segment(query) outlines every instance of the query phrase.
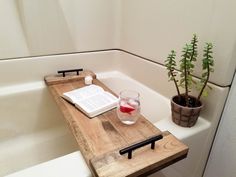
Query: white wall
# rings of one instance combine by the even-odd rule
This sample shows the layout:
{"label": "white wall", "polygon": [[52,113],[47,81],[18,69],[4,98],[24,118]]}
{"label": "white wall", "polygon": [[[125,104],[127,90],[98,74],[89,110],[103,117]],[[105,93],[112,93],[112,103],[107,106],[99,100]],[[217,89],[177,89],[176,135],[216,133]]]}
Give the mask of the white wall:
{"label": "white wall", "polygon": [[235,76],[230,92],[225,109],[223,113],[222,117],[216,137],[207,166],[204,177],[235,177],[236,175],[236,170],[235,166],[236,162],[236,155],[235,151],[236,147],[236,131],[235,127],[236,123],[236,111],[235,107],[236,103],[236,78]]}
{"label": "white wall", "polygon": [[20,20],[18,16],[17,11],[14,0],[10,0],[6,1],[2,0],[0,2],[0,54],[0,59],[2,58],[6,58],[16,56],[14,57],[21,56],[28,56],[29,54],[27,43],[25,38],[23,30],[21,26]]}
{"label": "white wall", "polygon": [[[235,9],[236,5],[236,1],[232,0],[223,1],[221,0],[167,0],[148,0],[123,0],[122,5],[123,15],[121,48],[160,63],[163,63],[171,49],[176,49],[180,52],[183,45],[191,40],[193,33],[197,33],[200,41],[199,48],[203,49],[203,44],[208,41],[214,43],[215,69],[215,73],[212,74],[211,81],[223,86],[228,85],[231,83],[236,64],[236,22],[236,13]],[[200,74],[199,70],[195,73],[198,75]],[[199,62],[198,67],[202,67]]]}
{"label": "white wall", "polygon": [[39,1],[37,0],[1,0],[0,3],[0,59],[9,58],[54,54],[107,49],[116,48],[119,43],[119,25],[120,1],[114,0],[101,0],[97,1],[91,0],[46,0]]}
{"label": "white wall", "polygon": [[[215,71],[211,77],[211,81],[219,85],[226,86],[230,84],[236,64],[236,23],[232,23],[236,20],[236,1],[232,0],[223,1],[221,0],[182,0],[178,1],[174,0],[151,0],[147,1],[143,0],[101,0],[97,1],[91,0],[49,0],[45,1],[31,0],[0,0],[0,59],[20,57],[74,52],[120,48],[147,58],[162,64],[171,49],[176,49],[180,51],[183,45],[191,39],[193,33],[197,33],[200,39],[199,48],[203,48],[204,41],[210,41],[214,43]],[[200,69],[197,69],[196,75],[200,76]],[[199,61],[198,68],[202,67]]]}

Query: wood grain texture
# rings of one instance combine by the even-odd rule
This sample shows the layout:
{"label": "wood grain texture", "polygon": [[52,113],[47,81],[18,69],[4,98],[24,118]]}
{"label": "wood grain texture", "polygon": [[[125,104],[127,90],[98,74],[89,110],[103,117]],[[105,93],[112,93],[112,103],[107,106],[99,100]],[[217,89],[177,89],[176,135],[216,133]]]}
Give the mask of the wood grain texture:
{"label": "wood grain texture", "polygon": [[79,81],[83,79],[84,79],[84,77],[89,75],[93,77],[95,80],[96,76],[92,71],[86,70],[81,72],[79,73],[81,74],[77,75],[74,73],[66,73],[65,77],[62,77],[62,74],[53,75],[45,76],[45,78],[44,79],[48,86],[49,85],[50,85],[62,83],[66,83],[75,81]]}
{"label": "wood grain texture", "polygon": [[[71,90],[85,86],[83,80],[79,79],[70,81],[70,82],[62,80],[54,79],[50,76],[45,78],[45,80],[53,97],[61,110],[79,146],[81,152],[92,172],[96,176],[104,176],[114,174],[112,171],[117,172],[123,167],[122,171],[127,171],[127,173],[121,173],[121,176],[127,176],[132,173],[135,175],[144,173],[149,170],[157,168],[158,165],[162,165],[164,162],[168,162],[175,158],[182,156],[183,154],[187,155],[187,147],[185,146],[171,135],[170,138],[165,137],[163,144],[158,146],[163,147],[171,147],[166,149],[162,147],[162,152],[158,147],[154,152],[150,149],[140,148],[144,150],[136,150],[133,157],[137,158],[138,156],[142,159],[133,164],[124,156],[117,155],[117,150],[131,145],[132,144],[142,141],[153,136],[162,134],[162,132],[141,115],[136,123],[132,125],[126,125],[120,122],[116,113],[116,109],[111,110],[91,119],[77,109],[71,104],[63,99],[61,96],[64,92],[72,91]],[[105,90],[113,92],[102,83],[95,78],[92,83],[103,87]],[[107,157],[118,160],[117,162],[111,161],[114,167],[110,168],[109,164],[103,163],[106,162]],[[127,163],[134,170],[126,170]],[[171,149],[176,149],[173,153],[170,153]],[[177,149],[182,149],[181,154]],[[110,152],[113,155],[109,155]],[[157,162],[154,163],[155,159]],[[166,161],[163,160],[167,158]],[[169,153],[170,157],[168,157]]]}
{"label": "wood grain texture", "polygon": [[91,161],[92,166],[93,166],[97,176],[104,177],[110,177],[137,176],[141,176],[155,170],[159,170],[176,162],[176,159],[180,160],[186,157],[188,151],[188,147],[182,143],[171,134],[165,136],[162,140],[156,142],[156,148],[153,150],[150,149],[150,146],[146,146],[140,149],[134,151],[133,158],[128,160],[126,155],[121,156],[119,153],[119,149],[102,155],[94,158]]}

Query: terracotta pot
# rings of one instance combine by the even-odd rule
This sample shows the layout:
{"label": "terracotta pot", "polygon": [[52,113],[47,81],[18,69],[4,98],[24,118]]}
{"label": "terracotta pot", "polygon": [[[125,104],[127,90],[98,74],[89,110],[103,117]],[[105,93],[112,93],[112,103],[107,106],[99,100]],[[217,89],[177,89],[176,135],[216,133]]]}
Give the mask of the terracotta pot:
{"label": "terracotta pot", "polygon": [[[201,108],[202,110],[203,105],[201,102],[197,102],[197,98],[192,96],[189,96],[192,102],[196,104],[196,106],[190,107],[183,106],[179,104],[178,103],[178,96],[173,96],[171,100],[172,120],[174,123],[183,127],[191,127],[195,125],[200,114]],[[181,100],[184,100],[184,96],[182,94],[181,96]]]}

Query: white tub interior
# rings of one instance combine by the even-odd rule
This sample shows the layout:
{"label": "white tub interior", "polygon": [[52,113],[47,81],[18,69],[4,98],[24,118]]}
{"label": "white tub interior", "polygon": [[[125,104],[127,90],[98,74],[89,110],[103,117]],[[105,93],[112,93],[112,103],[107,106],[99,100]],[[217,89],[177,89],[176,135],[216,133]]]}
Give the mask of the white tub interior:
{"label": "white tub interior", "polygon": [[142,84],[135,80],[119,72],[115,71],[111,72],[98,73],[97,75],[99,79],[100,80],[118,95],[122,90],[126,89],[130,90],[134,90],[140,93],[140,100],[142,104],[141,107],[141,113],[146,117],[153,123],[154,123],[168,116],[169,112],[169,100],[163,96]]}
{"label": "white tub interior", "polygon": [[39,82],[25,84],[6,87],[2,87],[0,90],[0,118],[1,122],[0,127],[0,176],[20,170],[36,164],[41,163],[74,151],[77,150],[77,145],[67,126],[64,121],[59,109],[57,108],[50,95],[43,81]]}

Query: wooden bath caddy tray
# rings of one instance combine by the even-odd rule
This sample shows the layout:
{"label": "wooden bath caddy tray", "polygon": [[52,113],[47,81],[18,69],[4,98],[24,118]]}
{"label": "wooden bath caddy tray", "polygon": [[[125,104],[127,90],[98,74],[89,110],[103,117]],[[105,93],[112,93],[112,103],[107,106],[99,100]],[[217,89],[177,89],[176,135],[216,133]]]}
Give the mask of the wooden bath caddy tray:
{"label": "wooden bath caddy tray", "polygon": [[[107,177],[140,176],[146,176],[172,164],[186,157],[188,152],[188,147],[181,142],[171,134],[167,132],[162,132],[145,118],[142,115],[135,124],[128,126],[121,123],[116,114],[116,110],[114,109],[109,111],[94,118],[90,119],[71,104],[61,98],[62,93],[85,86],[84,83],[84,77],[89,74],[94,78],[93,83],[102,87],[106,90],[112,92],[112,91],[96,78],[95,74],[89,71],[83,71],[78,75],[70,75],[63,77],[62,75],[46,76],[45,80],[51,93],[62,112],[73,134],[77,141],[79,148],[91,171],[94,176]],[[138,149],[135,148],[142,145],[146,145]],[[136,149],[131,152],[130,148]],[[148,138],[151,141],[145,142]],[[150,146],[146,144],[151,143]]]}

